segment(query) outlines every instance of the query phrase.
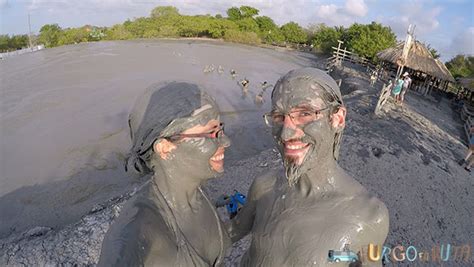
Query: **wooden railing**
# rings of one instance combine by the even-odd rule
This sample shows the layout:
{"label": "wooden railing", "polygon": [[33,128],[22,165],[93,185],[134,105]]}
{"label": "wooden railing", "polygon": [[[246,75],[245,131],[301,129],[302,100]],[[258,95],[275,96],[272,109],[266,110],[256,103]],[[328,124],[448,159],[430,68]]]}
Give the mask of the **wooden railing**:
{"label": "wooden railing", "polygon": [[345,61],[364,66],[368,67],[372,69],[375,69],[375,65],[369,60],[366,58],[362,57],[355,53],[339,47],[332,47],[333,51],[333,57],[340,61]]}
{"label": "wooden railing", "polygon": [[37,45],[39,46],[35,46],[28,48],[23,48],[23,49],[10,52],[8,52],[0,53],[0,57],[1,59],[14,56],[20,55],[26,53],[38,51],[44,49],[44,45]]}

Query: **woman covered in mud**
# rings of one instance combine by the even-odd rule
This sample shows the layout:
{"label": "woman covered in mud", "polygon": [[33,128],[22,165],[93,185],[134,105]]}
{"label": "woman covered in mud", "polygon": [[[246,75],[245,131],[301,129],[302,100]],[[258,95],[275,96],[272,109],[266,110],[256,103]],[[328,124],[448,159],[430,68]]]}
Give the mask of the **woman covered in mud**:
{"label": "woman covered in mud", "polygon": [[223,134],[223,125],[220,121],[218,108],[214,100],[196,85],[182,82],[172,82],[150,87],[138,100],[129,117],[129,122],[132,147],[126,163],[126,171],[135,171],[141,174],[152,174],[150,181],[129,201],[106,235],[102,248],[99,266],[137,266],[148,265],[171,266],[218,266],[222,264],[226,248],[230,245],[230,240],[225,231],[213,205],[201,188],[201,184],[223,172],[224,149],[230,145],[229,139]]}

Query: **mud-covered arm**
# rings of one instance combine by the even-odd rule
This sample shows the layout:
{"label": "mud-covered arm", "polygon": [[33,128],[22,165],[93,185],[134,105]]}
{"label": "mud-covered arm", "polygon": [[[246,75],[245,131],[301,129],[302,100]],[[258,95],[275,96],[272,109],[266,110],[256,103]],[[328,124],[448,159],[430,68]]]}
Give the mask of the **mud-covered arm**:
{"label": "mud-covered arm", "polygon": [[252,229],[259,201],[273,186],[276,177],[276,173],[271,173],[266,175],[258,177],[254,180],[249,190],[247,198],[247,202],[245,205],[233,219],[228,223],[226,225],[227,230],[232,240],[232,242],[236,242],[246,235],[249,234]]}

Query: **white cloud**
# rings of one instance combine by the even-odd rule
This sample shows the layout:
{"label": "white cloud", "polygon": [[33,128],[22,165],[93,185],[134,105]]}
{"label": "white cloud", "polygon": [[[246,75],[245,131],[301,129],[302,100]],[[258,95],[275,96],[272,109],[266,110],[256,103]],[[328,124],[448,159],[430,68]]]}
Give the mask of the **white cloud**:
{"label": "white cloud", "polygon": [[364,2],[364,0],[347,0],[346,4],[345,5],[345,11],[349,14],[354,16],[361,17],[366,15],[368,11],[368,7],[367,6]]}
{"label": "white cloud", "polygon": [[62,17],[66,14],[78,21],[78,18],[87,14],[92,20],[98,20],[98,16],[113,16],[118,17],[117,13],[124,14],[129,14],[129,18],[136,16],[147,16],[153,8],[157,6],[170,5],[177,7],[182,14],[192,15],[197,14],[221,14],[225,16],[228,8],[235,6],[249,5],[260,10],[260,15],[265,15],[274,19],[277,24],[281,25],[290,21],[294,21],[303,26],[313,23],[323,22],[329,25],[343,25],[347,26],[354,22],[355,19],[365,16],[368,11],[366,3],[362,0],[347,0],[343,3],[339,5],[331,4],[326,4],[328,0],[293,0],[291,3],[286,0],[242,0],[226,1],[174,0],[60,0],[30,0],[27,8],[33,13],[42,14],[46,13],[51,17]]}
{"label": "white cloud", "polygon": [[339,8],[339,7],[333,4],[329,4],[331,5],[322,5],[318,6],[318,10],[316,12],[319,18],[328,18],[335,15],[338,12]]}
{"label": "white cloud", "polygon": [[439,6],[428,8],[424,6],[422,2],[413,2],[408,5],[404,5],[399,8],[399,14],[395,16],[389,17],[380,17],[376,20],[384,24],[389,25],[396,34],[400,37],[404,37],[409,24],[413,24],[416,25],[415,32],[415,36],[418,33],[424,34],[428,34],[434,31],[439,27],[439,23],[438,17],[443,9]]}
{"label": "white cloud", "polygon": [[474,27],[469,27],[464,31],[460,34],[456,35],[453,39],[449,48],[449,50],[456,54],[461,54],[474,55]]}
{"label": "white cloud", "polygon": [[356,21],[360,18],[364,17],[368,12],[368,8],[364,1],[365,0],[347,0],[343,6],[339,6],[334,4],[325,4],[317,5],[316,8],[315,14],[317,21],[315,22],[322,22],[328,25],[334,26],[338,26],[340,25],[344,26],[348,26]]}

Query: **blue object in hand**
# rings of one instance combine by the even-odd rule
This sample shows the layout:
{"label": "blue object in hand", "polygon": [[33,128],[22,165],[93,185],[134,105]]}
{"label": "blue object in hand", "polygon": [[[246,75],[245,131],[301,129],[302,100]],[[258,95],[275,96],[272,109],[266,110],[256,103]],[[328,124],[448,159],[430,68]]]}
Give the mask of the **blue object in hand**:
{"label": "blue object in hand", "polygon": [[245,205],[246,201],[246,196],[242,194],[236,190],[234,190],[234,194],[230,196],[221,196],[218,200],[218,202],[222,203],[226,203],[226,208],[230,218],[231,219],[236,216],[241,207]]}

